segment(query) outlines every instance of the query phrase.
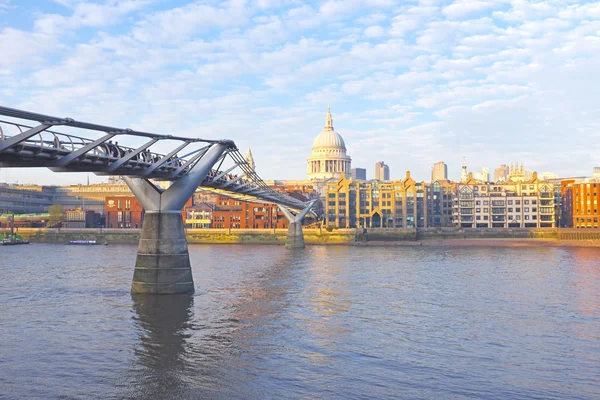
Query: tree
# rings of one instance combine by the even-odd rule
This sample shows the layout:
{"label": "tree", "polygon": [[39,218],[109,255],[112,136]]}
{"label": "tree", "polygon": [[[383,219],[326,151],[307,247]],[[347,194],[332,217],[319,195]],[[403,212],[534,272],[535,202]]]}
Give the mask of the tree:
{"label": "tree", "polygon": [[51,205],[49,208],[49,216],[47,224],[48,229],[49,228],[58,228],[61,226],[63,219],[63,213],[62,206],[60,205]]}

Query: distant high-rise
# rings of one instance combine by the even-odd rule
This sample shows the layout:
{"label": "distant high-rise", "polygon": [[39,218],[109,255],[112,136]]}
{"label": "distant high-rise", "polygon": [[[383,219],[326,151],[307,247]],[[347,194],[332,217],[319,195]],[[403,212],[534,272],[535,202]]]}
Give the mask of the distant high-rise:
{"label": "distant high-rise", "polygon": [[509,180],[508,179],[510,172],[509,166],[502,164],[501,166],[495,169],[494,174],[494,182],[500,182],[498,181],[506,182]]}
{"label": "distant high-rise", "polygon": [[600,167],[594,167],[593,170],[593,177],[600,177]]}
{"label": "distant high-rise", "polygon": [[482,170],[475,173],[475,179],[481,182],[489,182],[489,176],[490,178],[489,170],[487,167],[483,167]]}
{"label": "distant high-rise", "polygon": [[353,168],[352,167],[351,172],[352,179],[357,180],[366,180],[366,169],[362,168]]}
{"label": "distant high-rise", "polygon": [[378,180],[389,180],[390,178],[390,174],[388,165],[387,165],[382,161],[380,161],[375,164],[375,179]]}
{"label": "distant high-rise", "polygon": [[538,174],[538,178],[545,181],[548,180],[558,179],[558,175],[554,173],[550,172],[543,172]]}
{"label": "distant high-rise", "polygon": [[460,182],[463,183],[467,182],[469,178],[468,177],[466,161],[466,160],[463,156],[463,162],[461,174]]}
{"label": "distant high-rise", "polygon": [[440,180],[447,180],[447,165],[442,161],[440,161],[435,163],[432,169],[432,182]]}

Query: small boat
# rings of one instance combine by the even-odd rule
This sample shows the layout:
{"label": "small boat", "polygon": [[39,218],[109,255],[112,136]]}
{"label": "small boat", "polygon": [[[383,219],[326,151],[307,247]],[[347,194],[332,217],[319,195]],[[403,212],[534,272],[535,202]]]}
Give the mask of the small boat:
{"label": "small boat", "polygon": [[70,245],[101,245],[102,243],[98,242],[100,241],[92,240],[72,240],[67,243]]}
{"label": "small boat", "polygon": [[27,244],[31,243],[27,240],[23,239],[19,237],[15,237],[17,238],[9,239],[5,239],[1,241],[0,242],[1,245],[14,245]]}

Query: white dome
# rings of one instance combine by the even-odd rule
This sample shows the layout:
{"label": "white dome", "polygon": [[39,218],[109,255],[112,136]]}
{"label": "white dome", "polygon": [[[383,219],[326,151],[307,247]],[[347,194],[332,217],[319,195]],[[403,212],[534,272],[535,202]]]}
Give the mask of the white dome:
{"label": "white dome", "polygon": [[341,135],[333,130],[324,130],[315,138],[313,146],[313,150],[322,149],[333,149],[346,151],[345,143]]}
{"label": "white dome", "polygon": [[309,180],[319,179],[338,179],[350,176],[351,166],[351,159],[346,153],[346,148],[343,138],[334,129],[330,109],[328,109],[325,128],[315,139],[313,144],[312,153],[308,158],[307,171]]}

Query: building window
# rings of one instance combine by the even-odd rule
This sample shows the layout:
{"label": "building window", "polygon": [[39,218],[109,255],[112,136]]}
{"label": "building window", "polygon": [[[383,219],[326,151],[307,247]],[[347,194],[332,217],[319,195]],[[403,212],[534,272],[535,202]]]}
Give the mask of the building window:
{"label": "building window", "polygon": [[130,210],[131,204],[130,205],[131,201],[129,200],[125,200],[125,208],[126,210]]}

